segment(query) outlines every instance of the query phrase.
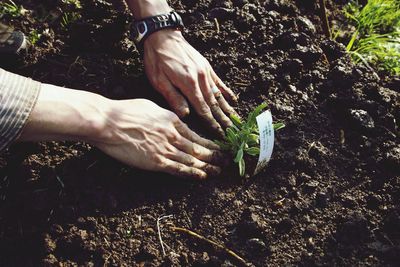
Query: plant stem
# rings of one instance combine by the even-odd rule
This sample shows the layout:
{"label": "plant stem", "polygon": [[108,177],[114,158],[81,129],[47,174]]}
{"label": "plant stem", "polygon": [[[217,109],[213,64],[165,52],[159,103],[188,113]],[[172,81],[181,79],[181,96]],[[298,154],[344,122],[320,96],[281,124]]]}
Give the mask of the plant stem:
{"label": "plant stem", "polygon": [[326,8],[326,1],[324,0],[319,0],[320,4],[320,18],[321,16],[323,30],[327,38],[331,39],[331,31],[330,27],[327,13]]}

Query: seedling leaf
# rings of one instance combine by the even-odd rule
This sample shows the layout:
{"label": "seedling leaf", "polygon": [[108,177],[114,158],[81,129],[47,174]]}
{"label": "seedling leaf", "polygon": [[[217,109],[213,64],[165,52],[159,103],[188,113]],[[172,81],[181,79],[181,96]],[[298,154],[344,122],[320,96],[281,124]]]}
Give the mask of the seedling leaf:
{"label": "seedling leaf", "polygon": [[283,123],[275,123],[277,124],[273,124],[273,128],[276,132],[277,131],[285,127],[285,124]]}
{"label": "seedling leaf", "polygon": [[252,156],[256,156],[260,154],[260,149],[257,147],[251,147],[249,148],[248,148],[244,151],[248,154]]}
{"label": "seedling leaf", "polygon": [[238,167],[239,165],[239,172],[240,176],[244,176],[245,172],[245,162],[243,158],[239,161]]}
{"label": "seedling leaf", "polygon": [[231,114],[230,117],[231,120],[235,126],[239,128],[242,127],[242,123],[240,118],[234,114]]}

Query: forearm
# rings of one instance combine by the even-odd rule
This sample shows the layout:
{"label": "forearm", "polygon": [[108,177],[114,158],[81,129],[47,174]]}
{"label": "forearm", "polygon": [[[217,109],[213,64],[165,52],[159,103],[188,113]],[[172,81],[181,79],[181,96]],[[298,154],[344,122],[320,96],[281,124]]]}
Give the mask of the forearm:
{"label": "forearm", "polygon": [[153,16],[170,12],[171,10],[166,0],[126,0],[127,3],[129,7],[135,18],[136,19],[141,19],[146,17]]}
{"label": "forearm", "polygon": [[97,129],[99,129],[105,120],[105,112],[107,103],[107,99],[99,95],[88,92],[70,89],[47,84],[43,84],[35,106],[32,111],[18,141],[33,141],[68,140],[75,140],[90,141],[91,137],[97,134]]}

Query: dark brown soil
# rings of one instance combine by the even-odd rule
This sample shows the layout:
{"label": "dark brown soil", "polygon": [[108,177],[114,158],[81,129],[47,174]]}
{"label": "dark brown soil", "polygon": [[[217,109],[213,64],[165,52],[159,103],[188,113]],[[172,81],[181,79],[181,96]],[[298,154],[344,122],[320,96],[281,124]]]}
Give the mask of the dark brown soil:
{"label": "dark brown soil", "polygon": [[[366,67],[352,65],[343,45],[324,38],[315,4],[311,1],[200,0],[171,1],[171,5],[181,13],[187,26],[185,34],[189,42],[209,59],[216,71],[240,97],[238,112],[244,115],[256,105],[264,101],[269,103],[275,120],[284,121],[287,126],[277,134],[274,154],[268,168],[256,177],[243,180],[232,174],[236,170],[234,166],[225,175],[202,182],[186,181],[163,174],[147,172],[123,166],[86,144],[72,143],[22,144],[14,146],[0,158],[0,266],[235,266],[241,264],[224,252],[188,235],[171,231],[164,223],[162,232],[167,256],[163,256],[157,232],[157,219],[164,215],[174,215],[169,221],[224,244],[255,266],[365,266],[397,266],[400,261],[400,149],[399,141],[400,101],[400,79],[382,76],[379,82]],[[164,106],[165,102],[150,86],[144,74],[140,57],[128,37],[126,26],[131,18],[120,2],[109,3],[102,0],[83,0],[82,18],[60,27],[61,12],[73,12],[73,8],[61,1],[15,0],[29,11],[20,18],[2,17],[27,33],[35,29],[42,34],[41,38],[23,59],[1,59],[1,67],[42,81],[95,92],[114,98],[146,97]],[[193,114],[187,121],[194,130],[204,128]],[[333,14],[344,1],[328,3],[328,8]],[[218,19],[219,32],[213,18]]]}

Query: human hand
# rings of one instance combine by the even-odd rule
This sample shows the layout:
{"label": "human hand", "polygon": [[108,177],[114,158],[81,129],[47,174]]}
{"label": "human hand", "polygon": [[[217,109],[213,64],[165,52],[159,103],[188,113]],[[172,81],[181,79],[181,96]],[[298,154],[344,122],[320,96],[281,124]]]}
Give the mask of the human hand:
{"label": "human hand", "polygon": [[22,132],[18,141],[35,141],[76,140],[85,141],[94,145],[107,154],[129,165],[147,170],[160,171],[176,175],[202,179],[220,172],[220,167],[216,166],[222,157],[219,147],[214,143],[199,136],[188,128],[174,113],[160,107],[150,101],[142,99],[126,100],[111,100],[93,93],[65,88],[47,84],[42,84],[41,90],[36,103]]}
{"label": "human hand", "polygon": [[217,145],[212,142],[201,137],[189,129],[174,113],[160,107],[150,101],[143,99],[137,99],[133,100],[111,101],[108,110],[104,115],[105,121],[96,135],[89,141],[107,154],[129,165],[148,170],[165,172],[174,175],[199,179],[204,179],[211,175],[215,175],[220,173],[221,169],[215,165],[221,160],[222,156]]}
{"label": "human hand", "polygon": [[172,108],[179,117],[187,116],[189,112],[189,107],[185,97],[186,97],[200,116],[217,132],[223,136],[224,134],[222,127],[228,127],[232,125],[229,114],[237,114],[227,101],[237,101],[236,97],[232,91],[226,86],[216,74],[207,60],[184,39],[180,31],[172,29],[166,29],[154,33],[145,40],[144,47],[144,63],[146,72],[149,79],[152,84],[166,99]]}

